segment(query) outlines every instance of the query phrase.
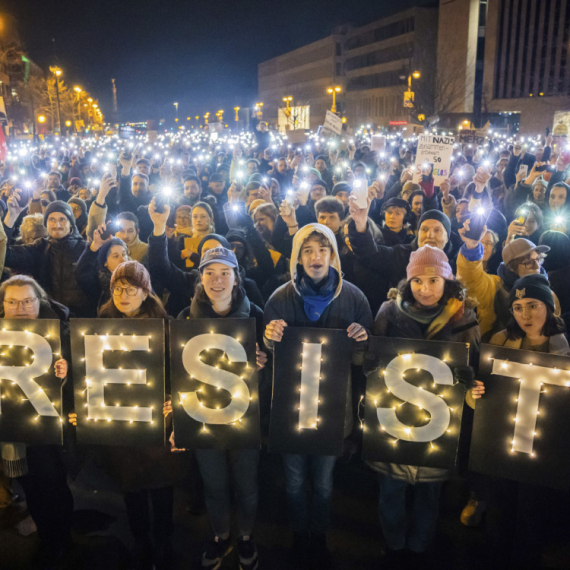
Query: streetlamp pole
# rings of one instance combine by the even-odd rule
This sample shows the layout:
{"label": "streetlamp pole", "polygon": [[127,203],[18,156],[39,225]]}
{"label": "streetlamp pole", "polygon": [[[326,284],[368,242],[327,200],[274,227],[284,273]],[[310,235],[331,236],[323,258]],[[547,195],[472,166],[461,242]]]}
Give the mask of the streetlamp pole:
{"label": "streetlamp pole", "polygon": [[58,131],[61,136],[61,113],[60,106],[59,87],[58,82],[59,84],[59,78],[62,74],[62,70],[57,67],[50,67],[50,70],[54,73],[55,77],[56,96],[57,104]]}
{"label": "streetlamp pole", "polygon": [[341,92],[342,88],[339,86],[333,86],[335,87],[331,87],[327,88],[327,93],[331,94],[332,96],[332,103],[331,112],[335,114],[336,114],[337,110],[336,105],[336,94]]}

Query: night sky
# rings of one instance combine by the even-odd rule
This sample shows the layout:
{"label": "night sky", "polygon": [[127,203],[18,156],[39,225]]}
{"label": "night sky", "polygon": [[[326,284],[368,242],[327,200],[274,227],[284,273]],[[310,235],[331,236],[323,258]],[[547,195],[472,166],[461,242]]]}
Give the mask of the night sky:
{"label": "night sky", "polygon": [[336,0],[280,1],[244,0],[220,2],[213,0],[140,0],[136,2],[125,0],[1,0],[0,10],[16,16],[21,38],[32,59],[45,70],[55,62],[63,68],[67,84],[77,84],[90,91],[98,100],[107,118],[112,109],[111,77],[116,79],[121,120],[140,120],[174,117],[174,101],[179,102],[179,117],[226,109],[225,118],[232,117],[234,105],[245,107],[255,104],[257,88],[257,64],[263,61],[327,36],[335,25],[351,22],[360,25],[415,5],[434,3],[427,0],[401,0],[397,3],[386,0]]}

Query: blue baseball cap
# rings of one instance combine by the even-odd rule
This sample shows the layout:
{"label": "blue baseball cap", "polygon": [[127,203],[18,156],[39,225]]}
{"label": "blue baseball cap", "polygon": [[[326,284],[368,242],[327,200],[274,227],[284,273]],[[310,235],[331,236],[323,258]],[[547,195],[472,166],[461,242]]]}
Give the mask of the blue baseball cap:
{"label": "blue baseball cap", "polygon": [[233,251],[223,247],[217,247],[211,249],[204,253],[200,262],[199,269],[200,271],[208,265],[215,263],[221,263],[232,268],[238,268],[238,261]]}

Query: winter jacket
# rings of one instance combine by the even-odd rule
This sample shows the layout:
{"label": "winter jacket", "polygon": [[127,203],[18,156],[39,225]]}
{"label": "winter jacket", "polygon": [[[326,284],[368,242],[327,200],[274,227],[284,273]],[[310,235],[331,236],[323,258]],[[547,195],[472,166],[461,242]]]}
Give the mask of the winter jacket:
{"label": "winter jacket", "polygon": [[[374,335],[397,338],[421,339],[454,342],[469,343],[469,354],[471,363],[477,362],[478,358],[481,338],[476,316],[473,310],[457,299],[450,299],[445,308],[432,322],[425,334],[417,321],[400,310],[397,299],[393,298],[383,304],[374,321],[373,330]],[[376,471],[393,478],[403,480],[410,484],[441,481],[447,479],[450,470],[437,468],[368,461],[369,466]]]}
{"label": "winter jacket", "polygon": [[[331,245],[335,254],[331,261],[331,266],[339,273],[339,282],[333,299],[325,309],[317,321],[311,321],[305,313],[303,299],[295,284],[298,267],[298,262],[301,244],[304,236],[308,236],[314,230],[319,231],[329,238],[329,234],[323,233],[321,224],[312,224],[300,229],[295,244],[298,246],[293,248],[290,266],[291,280],[277,289],[271,296],[267,302],[264,313],[264,320],[265,326],[274,320],[282,319],[291,327],[328,328],[345,330],[353,323],[357,323],[369,330],[372,324],[372,316],[368,302],[363,293],[354,285],[343,280],[340,265],[336,241],[333,236]],[[352,397],[351,380],[349,376],[347,403],[345,418],[345,437],[349,435],[352,429],[352,414],[351,407]],[[353,364],[362,364],[365,347],[365,343],[357,343],[347,338],[347,342],[353,343],[353,351],[352,360]],[[274,348],[274,341],[264,338],[265,345],[271,352]]]}
{"label": "winter jacket", "polygon": [[[570,347],[566,338],[563,333],[549,337],[549,349],[547,353],[559,355],[568,355],[570,352]],[[490,340],[490,345],[502,346],[506,348],[519,349],[521,348],[522,341],[522,337],[518,339],[508,339],[507,332],[506,330],[502,330],[493,336]]]}

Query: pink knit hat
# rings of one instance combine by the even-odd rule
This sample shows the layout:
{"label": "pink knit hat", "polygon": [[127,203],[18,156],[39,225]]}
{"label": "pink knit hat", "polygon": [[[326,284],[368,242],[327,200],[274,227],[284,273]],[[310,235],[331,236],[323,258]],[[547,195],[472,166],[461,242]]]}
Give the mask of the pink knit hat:
{"label": "pink knit hat", "polygon": [[407,268],[407,281],[420,275],[440,276],[446,279],[453,280],[454,276],[446,254],[438,248],[426,245],[411,253],[409,262]]}

